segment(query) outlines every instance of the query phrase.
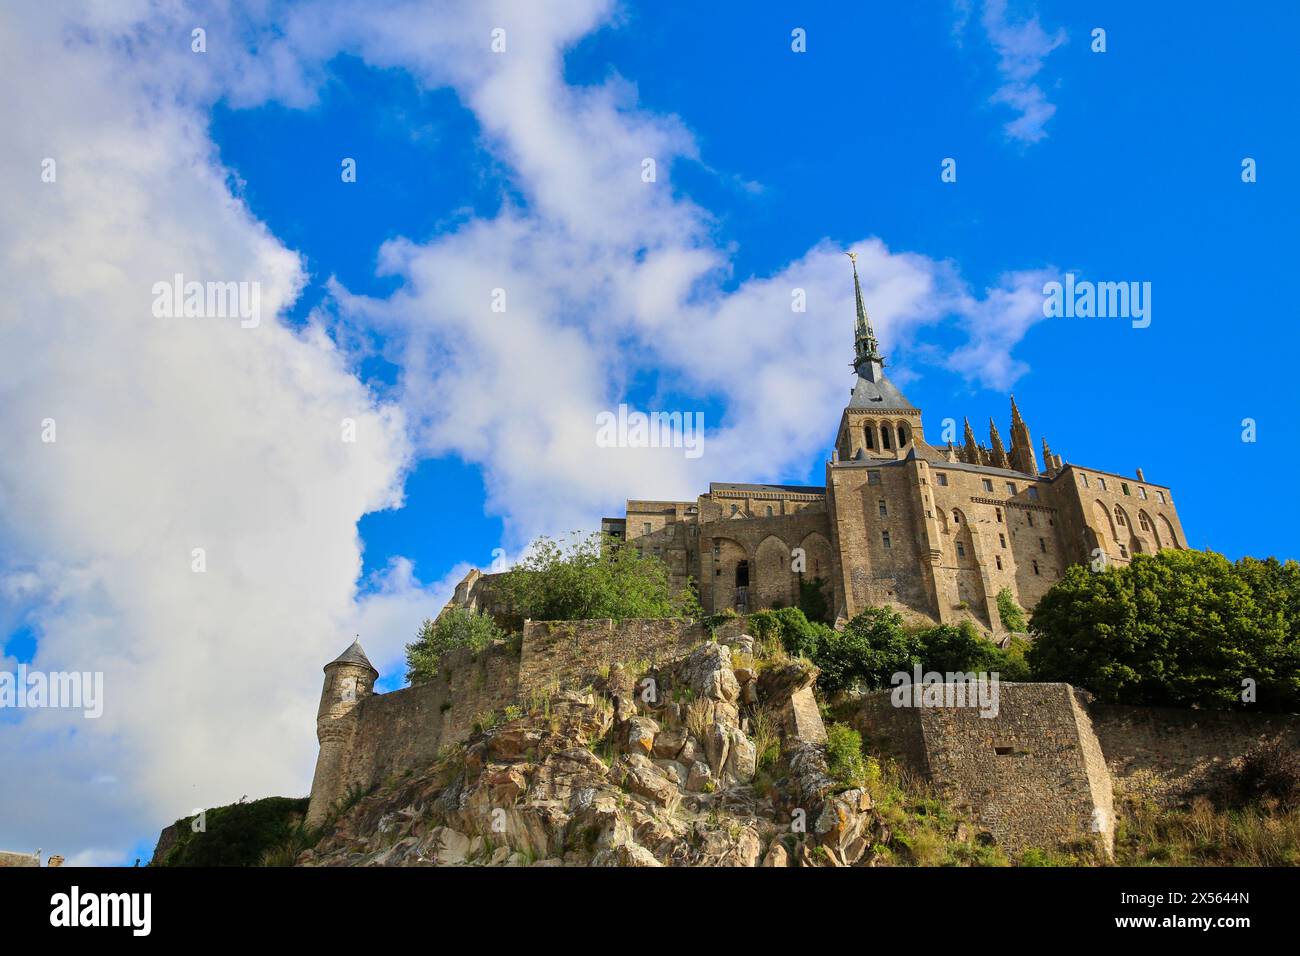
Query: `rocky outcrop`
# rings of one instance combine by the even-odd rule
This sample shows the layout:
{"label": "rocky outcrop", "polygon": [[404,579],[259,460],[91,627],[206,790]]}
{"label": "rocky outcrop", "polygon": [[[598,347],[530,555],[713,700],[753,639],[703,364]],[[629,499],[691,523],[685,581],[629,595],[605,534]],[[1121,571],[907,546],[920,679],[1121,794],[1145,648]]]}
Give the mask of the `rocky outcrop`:
{"label": "rocky outcrop", "polygon": [[[476,734],[466,744],[444,752],[430,768],[367,796],[336,820],[315,846],[298,856],[298,865],[437,866],[481,865],[724,866],[854,865],[870,862],[869,849],[884,830],[865,791],[839,788],[827,773],[820,714],[797,703],[800,693],[810,691],[817,672],[805,663],[756,668],[741,637],[731,642],[745,658],[737,663],[729,645],[711,642],[637,677],[617,666],[593,688],[558,693],[528,713]],[[767,755],[759,753],[754,731],[763,727],[780,727],[780,753],[766,741]]]}

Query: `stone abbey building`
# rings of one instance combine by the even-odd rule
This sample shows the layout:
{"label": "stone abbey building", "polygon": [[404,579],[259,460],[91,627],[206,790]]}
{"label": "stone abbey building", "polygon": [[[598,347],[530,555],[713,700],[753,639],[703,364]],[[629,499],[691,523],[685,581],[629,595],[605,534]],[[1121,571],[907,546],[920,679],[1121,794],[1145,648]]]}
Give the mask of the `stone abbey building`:
{"label": "stone abbey building", "polygon": [[1187,546],[1169,487],[1148,482],[1140,468],[1132,477],[1066,462],[1043,441],[1040,464],[1026,423],[1012,398],[1009,449],[991,420],[987,447],[977,441],[967,420],[963,445],[935,446],[926,441],[921,413],[884,374],[885,362],[866,312],[854,261],[856,312],[854,368],[857,376],[821,486],[711,483],[708,492],[691,501],[628,500],[625,518],[605,518],[602,529],[644,552],[663,558],[679,586],[693,578],[706,612],[797,605],[801,581],[820,580],[836,620],[848,619],[870,605],[892,605],[906,617],[946,623],[969,619],[992,633],[1002,631],[995,598],[1005,587],[1029,610],[1072,563],[1127,563],[1134,554]]}

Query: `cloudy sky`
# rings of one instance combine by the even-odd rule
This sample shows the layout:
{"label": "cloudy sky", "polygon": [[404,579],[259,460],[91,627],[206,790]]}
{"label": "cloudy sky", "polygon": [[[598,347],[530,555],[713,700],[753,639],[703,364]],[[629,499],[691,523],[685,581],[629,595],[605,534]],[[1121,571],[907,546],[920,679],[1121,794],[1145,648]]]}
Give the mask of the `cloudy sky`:
{"label": "cloudy sky", "polygon": [[[947,419],[1005,423],[1013,389],[1034,433],[1070,460],[1171,484],[1193,544],[1229,553],[1297,555],[1284,504],[1249,490],[1297,467],[1293,267],[1295,92],[1285,41],[1300,27],[1294,12],[1225,21],[1182,4],[1177,18],[1104,2],[1088,7],[979,0],[846,10],[843,4],[666,5],[608,0],[342,3],[17,2],[0,6],[0,284],[0,668],[104,673],[104,716],[49,709],[0,711],[0,849],[59,851],[78,863],[124,863],[149,852],[159,827],[202,806],[309,789],[320,667],[359,633],[389,688],[400,683],[402,645],[469,567],[517,553],[534,535],[592,528],[630,497],[694,497],[712,480],[818,482],[850,380],[852,292],[845,250],[857,250],[869,307],[896,380],[923,410],[932,441]],[[1152,324],[1042,317],[1043,283],[1068,271],[1098,281],[1152,282]],[[620,405],[705,414],[705,453],[596,447],[595,416]],[[155,285],[185,280],[258,284],[259,319],[159,314]],[[1257,420],[1258,442],[1242,442],[1242,419]],[[1255,159],[1258,182],[1242,182],[1243,159]]]}

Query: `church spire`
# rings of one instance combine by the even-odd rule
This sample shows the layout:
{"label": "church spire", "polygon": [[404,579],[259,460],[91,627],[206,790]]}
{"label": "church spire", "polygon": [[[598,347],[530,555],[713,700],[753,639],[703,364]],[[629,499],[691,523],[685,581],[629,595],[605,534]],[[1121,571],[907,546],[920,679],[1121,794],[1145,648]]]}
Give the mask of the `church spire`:
{"label": "church spire", "polygon": [[989,422],[990,432],[990,464],[1000,468],[1010,468],[1010,462],[994,420],[991,417]]}
{"label": "church spire", "polygon": [[981,464],[980,455],[969,420],[967,417],[964,421],[964,440],[961,460],[969,464]]}
{"label": "church spire", "polygon": [[856,313],[855,334],[855,357],[853,366],[860,376],[873,382],[878,381],[883,377],[884,358],[880,353],[878,343],[865,309],[856,266],[857,252],[847,252],[853,266]]}
{"label": "church spire", "polygon": [[1013,395],[1011,398],[1011,409],[1012,413],[1010,462],[1013,469],[1029,475],[1038,475],[1038,466],[1028,427],[1021,416]]}

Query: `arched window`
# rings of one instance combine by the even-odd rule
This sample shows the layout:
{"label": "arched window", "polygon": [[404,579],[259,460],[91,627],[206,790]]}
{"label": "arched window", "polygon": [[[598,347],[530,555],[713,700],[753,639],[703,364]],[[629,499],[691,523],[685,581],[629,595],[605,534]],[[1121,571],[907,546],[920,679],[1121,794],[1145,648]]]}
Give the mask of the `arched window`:
{"label": "arched window", "polygon": [[771,517],[774,515],[774,511],[773,507],[769,505],[770,506],[766,506],[765,512],[767,517]]}
{"label": "arched window", "polygon": [[891,430],[887,423],[881,427],[881,446],[883,450],[890,450],[891,446]]}
{"label": "arched window", "polygon": [[867,423],[864,428],[865,443],[867,450],[875,450],[875,430],[872,423]]}
{"label": "arched window", "polygon": [[1141,530],[1152,533],[1153,529],[1147,514],[1145,512],[1141,512],[1139,516]]}
{"label": "arched window", "polygon": [[1114,513],[1117,525],[1122,526],[1126,525],[1124,514],[1121,508],[1117,505],[1114,509]]}
{"label": "arched window", "polygon": [[959,525],[961,522],[961,516],[958,510],[954,509],[952,514],[953,520],[954,525]]}
{"label": "arched window", "polygon": [[908,440],[908,434],[907,427],[901,423],[898,427],[898,447],[901,448],[907,444]]}

